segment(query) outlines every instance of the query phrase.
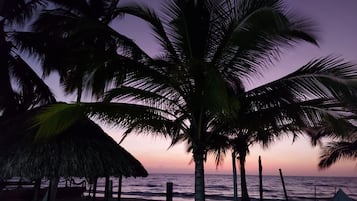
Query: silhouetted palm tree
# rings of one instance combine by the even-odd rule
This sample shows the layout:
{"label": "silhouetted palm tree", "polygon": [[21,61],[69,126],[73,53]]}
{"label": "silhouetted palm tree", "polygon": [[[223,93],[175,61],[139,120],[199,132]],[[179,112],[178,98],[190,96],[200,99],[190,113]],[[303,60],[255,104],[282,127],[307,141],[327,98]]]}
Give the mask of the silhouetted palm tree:
{"label": "silhouetted palm tree", "polygon": [[42,4],[44,1],[36,0],[31,1],[21,0],[6,0],[2,2],[2,9],[0,15],[2,17],[0,20],[0,86],[0,110],[2,115],[13,115],[19,112],[23,111],[41,104],[49,103],[55,101],[53,95],[48,87],[36,73],[22,58],[16,48],[12,35],[15,27],[19,28],[27,18],[31,17],[33,11],[37,6]]}
{"label": "silhouetted palm tree", "polygon": [[[229,139],[234,153],[233,157],[238,157],[240,163],[241,175],[242,200],[249,200],[245,176],[245,161],[246,157],[249,152],[249,147],[254,144],[260,144],[264,147],[268,147],[273,142],[280,138],[281,135],[293,135],[294,138],[300,134],[306,133],[324,135],[330,135],[340,136],[349,129],[355,127],[345,117],[351,118],[352,112],[347,113],[349,104],[346,100],[336,99],[339,97],[330,95],[330,91],[319,87],[324,85],[340,90],[345,87],[337,83],[325,83],[326,80],[321,79],[316,83],[312,82],[309,83],[309,79],[313,77],[317,78],[330,74],[336,70],[334,66],[338,65],[345,69],[337,73],[348,75],[353,66],[348,63],[343,63],[342,61],[338,64],[332,57],[313,61],[294,72],[274,81],[253,89],[245,91],[240,89],[236,96],[239,100],[240,104],[240,109],[232,119],[219,119],[210,131],[220,133]],[[298,83],[305,83],[304,87]],[[318,86],[319,81],[323,85]],[[342,91],[337,93],[342,94]]]}
{"label": "silhouetted palm tree", "polygon": [[[124,13],[136,16],[149,23],[163,51],[161,56],[153,58],[149,56],[131,41],[126,39],[126,47],[132,47],[129,52],[120,50],[106,54],[105,49],[94,47],[87,53],[94,56],[94,65],[114,61],[123,68],[116,69],[125,73],[117,86],[107,92],[104,102],[94,103],[82,103],[75,105],[60,104],[49,107],[46,112],[38,117],[40,127],[39,134],[46,133],[59,132],[75,121],[78,114],[85,113],[109,123],[126,128],[124,137],[135,131],[140,133],[145,132],[171,137],[173,146],[179,142],[186,142],[193,155],[195,166],[195,201],[205,201],[204,186],[204,162],[208,153],[215,152],[218,161],[226,149],[228,134],[217,128],[220,122],[224,125],[232,119],[237,119],[239,131],[244,131],[245,125],[250,128],[257,124],[267,125],[260,128],[270,128],[274,131],[280,122],[288,121],[293,125],[298,124],[297,118],[289,118],[288,113],[280,109],[287,105],[299,107],[300,102],[324,98],[319,106],[321,110],[332,106],[335,102],[340,103],[341,97],[351,96],[347,83],[356,78],[357,74],[353,66],[333,58],[327,58],[313,61],[290,75],[289,79],[270,83],[270,87],[261,87],[248,91],[243,88],[243,81],[260,75],[280,53],[282,47],[291,46],[299,41],[306,41],[317,44],[310,32],[312,26],[306,21],[286,14],[281,0],[249,0],[234,1],[222,0],[218,1],[206,0],[189,1],[185,0],[172,0],[165,6],[164,17],[159,17],[156,12],[140,5],[130,5],[114,9],[116,13]],[[319,115],[309,117],[310,112],[305,114],[307,121],[314,121]],[[265,115],[274,123],[270,125],[259,117]],[[242,116],[238,113],[255,116],[255,119]],[[95,57],[94,52],[105,56],[101,58]],[[84,62],[79,57],[72,62]],[[107,38],[98,44],[106,44]],[[75,42],[81,42],[81,38],[76,38]],[[55,10],[50,12],[55,14],[60,12]],[[107,79],[102,79],[103,84]]]}
{"label": "silhouetted palm tree", "polygon": [[[18,44],[23,50],[27,50],[41,60],[44,74],[48,75],[53,72],[58,72],[60,76],[60,81],[66,93],[77,93],[77,100],[81,100],[82,94],[85,91],[90,92],[97,97],[101,97],[108,86],[115,86],[121,83],[125,77],[128,69],[136,67],[131,63],[133,58],[139,59],[147,56],[133,41],[114,30],[110,25],[116,19],[123,13],[116,12],[119,0],[82,0],[74,1],[52,0],[47,0],[52,6],[47,10],[42,11],[38,18],[33,25],[31,32],[18,33],[15,37],[20,43]],[[122,58],[116,52],[120,50],[124,57]]]}

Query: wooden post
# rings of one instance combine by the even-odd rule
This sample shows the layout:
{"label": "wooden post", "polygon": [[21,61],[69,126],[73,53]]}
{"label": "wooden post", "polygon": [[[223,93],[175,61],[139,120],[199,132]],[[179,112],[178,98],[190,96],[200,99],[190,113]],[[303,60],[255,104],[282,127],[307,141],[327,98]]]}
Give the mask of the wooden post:
{"label": "wooden post", "polygon": [[172,201],[173,193],[173,183],[171,182],[167,182],[166,195],[166,201]]}
{"label": "wooden post", "polygon": [[109,176],[106,176],[105,179],[105,186],[104,199],[105,201],[109,201]]}
{"label": "wooden post", "polygon": [[108,196],[109,199],[112,198],[113,194],[113,180],[109,180]]}
{"label": "wooden post", "polygon": [[50,179],[49,187],[48,192],[48,194],[47,201],[55,201],[57,192],[57,188],[59,181],[59,177],[54,177]]}
{"label": "wooden post", "polygon": [[236,160],[236,156],[235,151],[232,151],[232,161],[233,175],[233,179],[234,195],[234,199],[232,200],[237,201],[238,201],[238,194],[237,179],[237,175]]}
{"label": "wooden post", "polygon": [[259,183],[260,197],[260,201],[263,201],[263,189],[262,174],[262,166],[261,157],[260,155],[258,160],[259,166]]}
{"label": "wooden post", "polygon": [[283,179],[282,171],[283,170],[279,169],[281,179],[283,187],[284,193],[286,200],[287,201],[288,201],[288,198],[285,186],[284,177]]}
{"label": "wooden post", "polygon": [[122,175],[120,175],[118,179],[118,196],[117,200],[120,201],[121,201],[121,197],[122,183]]}
{"label": "wooden post", "polygon": [[38,201],[39,199],[39,194],[41,186],[41,179],[36,179],[35,181],[34,190],[34,194],[33,201]]}
{"label": "wooden post", "polygon": [[314,187],[314,200],[316,201],[317,200],[316,197],[316,184]]}
{"label": "wooden post", "polygon": [[94,181],[93,188],[93,195],[92,200],[95,201],[96,199],[97,184],[97,179],[99,178],[95,177],[93,183]]}

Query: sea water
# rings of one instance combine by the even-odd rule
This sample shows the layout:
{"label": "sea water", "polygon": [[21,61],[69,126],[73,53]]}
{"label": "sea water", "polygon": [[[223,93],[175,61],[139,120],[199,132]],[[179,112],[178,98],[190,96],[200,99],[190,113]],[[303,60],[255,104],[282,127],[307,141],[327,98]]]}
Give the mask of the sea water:
{"label": "sea water", "polygon": [[[156,200],[166,200],[166,186],[167,182],[173,182],[173,201],[192,201],[194,197],[194,175],[188,174],[151,174],[145,178],[123,178],[122,185],[122,197],[142,198]],[[316,177],[294,176],[284,176],[284,180],[289,200],[321,200],[329,200],[335,193],[340,188],[350,197],[357,200],[357,177]],[[233,200],[233,179],[231,175],[212,175],[206,174],[205,179],[206,201],[223,200]],[[281,200],[285,199],[282,182],[279,176],[263,176],[263,195],[264,199]],[[249,197],[259,199],[259,176],[247,176],[247,184]],[[113,182],[113,192],[118,191],[118,178],[110,178]],[[98,190],[104,192],[104,179],[98,179]],[[240,184],[238,179],[238,196],[240,196]],[[103,194],[99,192],[98,195],[103,197]]]}

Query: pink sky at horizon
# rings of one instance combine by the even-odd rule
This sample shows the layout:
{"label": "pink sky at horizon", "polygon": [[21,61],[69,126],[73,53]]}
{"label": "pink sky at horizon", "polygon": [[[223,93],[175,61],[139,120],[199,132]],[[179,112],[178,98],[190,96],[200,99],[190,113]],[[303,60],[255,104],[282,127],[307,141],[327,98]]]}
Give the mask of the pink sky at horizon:
{"label": "pink sky at horizon", "polygon": [[[281,57],[281,61],[276,64],[277,67],[266,72],[264,79],[257,80],[248,87],[256,86],[284,75],[303,65],[314,58],[330,55],[335,55],[340,56],[348,61],[352,61],[357,63],[357,0],[317,0],[313,1],[309,0],[286,0],[289,9],[305,17],[310,18],[318,25],[320,44],[320,48],[307,44],[300,44],[295,48],[287,50],[285,54]],[[317,167],[320,147],[311,148],[308,138],[301,137],[292,145],[292,138],[285,138],[271,145],[269,149],[264,150],[257,146],[253,147],[246,163],[247,174],[258,175],[258,156],[262,155],[263,169],[263,175],[279,175],[278,169],[281,168],[284,175],[301,176],[350,176],[357,177],[357,161],[340,161],[328,169],[320,171]],[[181,144],[168,149],[171,141],[160,138],[155,138],[151,136],[139,136],[131,135],[121,145],[141,161],[149,173],[194,173],[194,163],[189,164],[191,160],[191,154],[186,153],[185,145]],[[124,18],[127,22],[119,25],[120,31],[131,37],[147,51],[151,54],[155,54],[158,50],[152,37],[142,22],[135,21],[130,18]],[[230,152],[228,152],[223,164],[216,169],[213,157],[209,157],[205,167],[206,173],[211,174],[231,174],[231,161]],[[50,83],[60,100],[73,101],[75,100],[73,96],[63,97],[62,93],[51,80]],[[121,137],[119,129],[112,129],[104,128],[115,140],[119,141]],[[151,0],[150,5],[156,8],[159,4],[160,0]],[[137,1],[146,3],[146,1]],[[128,1],[123,0],[123,3]]]}

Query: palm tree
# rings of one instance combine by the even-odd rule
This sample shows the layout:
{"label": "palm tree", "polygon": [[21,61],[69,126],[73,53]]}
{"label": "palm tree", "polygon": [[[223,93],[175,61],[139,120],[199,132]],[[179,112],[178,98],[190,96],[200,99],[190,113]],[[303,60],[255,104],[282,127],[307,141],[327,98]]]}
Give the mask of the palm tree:
{"label": "palm tree", "polygon": [[[269,87],[259,87],[250,91],[242,91],[243,81],[258,75],[280,54],[281,47],[290,46],[299,41],[316,42],[310,32],[311,26],[306,21],[287,15],[280,0],[249,0],[234,1],[222,0],[218,1],[204,0],[191,1],[175,0],[169,2],[164,11],[166,17],[159,17],[156,12],[140,5],[130,5],[113,9],[115,14],[124,13],[136,16],[149,23],[163,50],[163,55],[154,58],[149,56],[130,40],[125,43],[132,51],[119,51],[109,54],[103,49],[95,47],[84,55],[88,56],[98,52],[105,57],[95,57],[95,65],[112,61],[122,68],[115,69],[125,74],[115,87],[107,92],[103,102],[91,103],[80,103],[75,105],[59,104],[50,107],[36,119],[40,125],[39,134],[59,132],[75,121],[77,114],[84,113],[109,123],[126,128],[124,137],[133,132],[146,132],[171,137],[173,146],[179,142],[186,142],[193,155],[195,166],[195,201],[205,201],[204,184],[204,162],[208,153],[214,152],[218,161],[226,149],[226,136],[216,128],[219,122],[225,122],[242,117],[239,113],[254,114],[257,118],[260,114],[274,111],[268,109],[274,106],[279,109],[287,103],[297,107],[299,102],[317,99],[323,97],[333,103],[337,101],[336,97],[344,97],[350,93],[347,83],[355,78],[357,74],[353,66],[332,58],[327,58],[313,61],[292,74],[283,82],[272,82]],[[276,120],[273,126],[288,120],[291,125],[300,123],[293,118],[286,117],[287,112],[281,112],[276,114],[272,121]],[[328,101],[321,101],[318,108],[331,107]],[[75,39],[76,44],[83,44],[80,37]],[[241,97],[248,99],[248,105],[242,102]],[[57,9],[48,13],[61,14]],[[244,121],[250,125],[257,124],[257,122]],[[111,31],[105,36],[114,36]],[[218,138],[223,143],[216,144]],[[279,88],[283,91],[279,97]],[[73,59],[74,63],[81,62]],[[71,35],[67,31],[65,36]],[[310,117],[311,122],[316,119]],[[63,123],[63,119],[70,120]],[[107,80],[102,79],[102,84]],[[35,49],[41,49],[40,45]]]}
{"label": "palm tree", "polygon": [[43,81],[22,58],[14,45],[12,34],[16,25],[18,26],[24,23],[25,19],[29,18],[36,6],[41,5],[43,2],[39,0],[28,1],[24,0],[16,0],[12,1],[3,1],[2,6],[0,24],[0,85],[2,86],[0,90],[0,110],[2,115],[13,115],[18,112],[22,112],[39,105],[42,104],[54,102],[54,97],[47,85]]}
{"label": "palm tree", "polygon": [[[51,3],[49,10],[43,10],[33,25],[31,32],[22,32],[14,35],[18,42],[18,47],[29,52],[42,62],[45,77],[56,71],[60,76],[60,81],[66,94],[77,93],[77,101],[80,101],[84,92],[89,92],[97,98],[103,96],[104,90],[109,86],[120,84],[126,75],[128,65],[135,67],[128,58],[134,58],[139,59],[147,56],[133,41],[114,30],[110,25],[116,19],[122,15],[121,12],[116,12],[119,0],[93,0],[89,1],[85,0],[72,1],[54,0],[46,0]],[[120,49],[125,54],[125,58],[120,58],[117,52]]]}
{"label": "palm tree", "polygon": [[[247,91],[240,89],[237,95],[241,107],[237,114],[231,119],[219,119],[211,132],[217,132],[227,136],[231,144],[234,160],[237,155],[240,163],[242,196],[242,200],[249,200],[245,176],[245,160],[251,145],[258,143],[267,148],[270,144],[278,139],[281,135],[292,134],[295,139],[299,134],[306,133],[324,135],[339,135],[354,127],[352,123],[347,120],[354,114],[346,111],[350,110],[347,100],[335,99],[338,97],[330,96],[329,90],[325,91],[320,87],[329,85],[322,78],[318,83],[308,82],[311,77],[318,78],[330,74],[335,70],[336,61],[332,58],[325,58],[325,59],[313,61],[294,72],[272,82]],[[339,63],[340,67],[345,68],[339,73],[347,75],[352,67],[350,63]],[[339,83],[335,83],[329,87],[340,90]],[[308,84],[302,87],[299,83],[308,83]],[[323,63],[324,68],[320,68]],[[320,86],[315,85],[320,82]],[[342,91],[337,93],[342,95]]]}

